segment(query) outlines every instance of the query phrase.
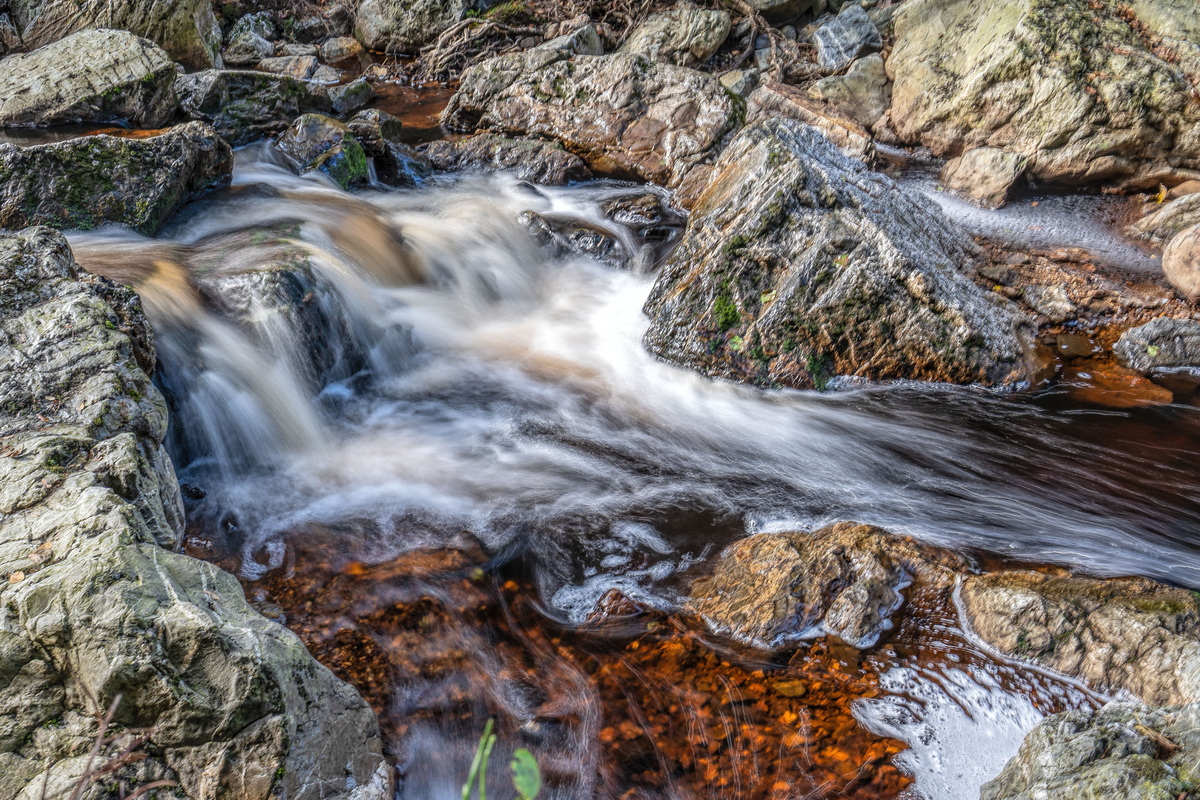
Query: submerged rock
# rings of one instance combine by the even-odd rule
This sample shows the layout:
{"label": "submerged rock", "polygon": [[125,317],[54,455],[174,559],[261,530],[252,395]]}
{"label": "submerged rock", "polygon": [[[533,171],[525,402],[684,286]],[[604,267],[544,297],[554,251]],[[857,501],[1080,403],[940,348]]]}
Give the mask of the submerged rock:
{"label": "submerged rock", "polygon": [[730,31],[731,23],[729,14],[724,11],[703,9],[689,5],[682,5],[673,9],[652,14],[632,31],[619,51],[643,55],[650,59],[686,67],[692,67],[707,61],[723,44]]}
{"label": "submerged rock", "polygon": [[296,79],[254,71],[228,70],[209,70],[180,76],[175,83],[183,114],[193,119],[201,120],[213,126],[221,136],[235,146],[284,130],[294,119],[305,112],[330,111],[330,101],[324,92]]}
{"label": "submerged rock", "polygon": [[[89,29],[108,28],[127,31],[155,42],[173,58],[192,70],[222,66],[219,54],[221,34],[210,0],[9,0],[7,6],[20,31],[24,46],[32,50],[57,41],[71,34]],[[102,56],[103,50],[80,47],[79,58]]]}
{"label": "submerged rock", "polygon": [[175,114],[176,99],[173,87],[177,68],[166,53],[152,42],[124,31],[110,30],[92,30],[77,33],[28,54],[14,55],[0,61],[0,126],[35,126],[75,122],[107,122],[126,121],[138,127],[158,128]]}
{"label": "submerged rock", "polygon": [[926,145],[941,157],[953,157],[977,147],[1001,148],[1028,160],[1027,173],[1038,181],[1072,185],[1101,182],[1132,187],[1156,187],[1161,180],[1171,185],[1200,175],[1200,108],[1192,99],[1192,87],[1200,76],[1200,6],[1168,0],[1143,0],[1126,6],[1113,0],[1061,2],[1057,0],[997,0],[982,11],[975,0],[917,0],[905,4],[895,17],[895,42],[886,66],[894,81],[890,123],[902,140]]}
{"label": "submerged rock", "polygon": [[965,578],[958,593],[965,620],[981,639],[1004,654],[1031,661],[1070,677],[1079,678],[1100,691],[1126,690],[1143,701],[1155,705],[1200,702],[1200,598],[1194,593],[1143,579],[1099,579],[1070,575],[1051,575],[1033,572],[1001,572]]}
{"label": "submerged rock", "polygon": [[301,174],[318,170],[344,189],[356,184],[365,184],[369,177],[366,155],[362,147],[354,137],[348,125],[330,117],[318,114],[306,114],[296,119],[275,144],[276,148],[291,159]]}
{"label": "submerged rock", "polygon": [[1154,708],[1122,703],[1112,703],[1096,711],[1071,711],[1046,718],[1025,738],[1017,755],[1009,761],[999,776],[981,787],[980,800],[1075,800],[1097,798],[1119,798],[1131,800],[1176,800],[1189,795],[1195,781],[1195,766],[1200,760],[1200,707],[1193,705],[1169,708]]}
{"label": "submerged rock", "polygon": [[915,379],[1000,386],[1029,380],[1032,372],[1032,324],[1005,300],[980,290],[962,270],[974,259],[974,246],[928,201],[902,189],[887,178],[842,155],[815,130],[789,120],[768,120],[748,128],[726,149],[707,188],[693,210],[682,241],[665,264],[644,308],[651,321],[644,342],[661,359],[716,377],[795,387],[820,387],[839,374],[875,380]]}
{"label": "submerged rock", "polygon": [[820,629],[858,648],[870,647],[891,624],[889,617],[904,602],[900,591],[916,580],[935,586],[951,586],[955,572],[966,569],[966,563],[954,555],[872,526],[843,522],[809,533],[756,534],[733,543],[719,556],[711,576],[695,583],[687,607],[717,632],[754,646],[771,649]]}
{"label": "submerged rock", "polygon": [[414,53],[464,16],[472,4],[471,0],[362,0],[358,7],[354,27],[356,37],[366,48],[391,53]]}
{"label": "submerged rock", "polygon": [[689,69],[652,62],[641,56],[621,53],[600,57],[570,56],[562,51],[539,48],[520,53],[496,57],[477,64],[463,74],[460,87],[443,113],[442,122],[457,130],[468,131],[484,128],[508,134],[547,136],[559,140],[567,149],[582,156],[594,172],[605,175],[640,178],[671,187],[678,186],[691,167],[711,160],[714,150],[740,125],[745,113],[742,101],[728,93],[713,76]]}
{"label": "submerged rock", "polygon": [[535,139],[520,139],[484,133],[455,142],[441,141],[430,143],[423,152],[437,170],[459,170],[508,171],[523,180],[550,185],[561,185],[590,178],[591,173],[585,162],[556,143]]}
{"label": "submerged rock", "polygon": [[206,124],[192,122],[145,139],[96,135],[25,148],[0,143],[0,228],[12,230],[40,224],[63,228],[91,228],[106,222],[122,223],[148,235],[158,231],[170,216],[189,199],[230,181],[232,162],[231,148]]}
{"label": "submerged rock", "polygon": [[[0,600],[6,612],[0,643],[0,788],[6,796],[41,797],[44,769],[53,785],[71,786],[96,737],[97,722],[119,694],[114,723],[150,730],[143,760],[105,777],[112,780],[173,779],[181,796],[196,799],[289,797],[309,800],[342,796],[354,785],[374,800],[391,796],[375,717],[362,699],[311,657],[293,633],[253,612],[234,577],[207,563],[173,552],[182,534],[182,511],[174,471],[161,443],[166,430],[166,405],[146,374],[156,361],[151,333],[133,292],[78,270],[61,235],[42,227],[0,239],[0,340],[21,345],[0,350],[0,543]],[[120,746],[102,749],[95,763],[107,763]]]}

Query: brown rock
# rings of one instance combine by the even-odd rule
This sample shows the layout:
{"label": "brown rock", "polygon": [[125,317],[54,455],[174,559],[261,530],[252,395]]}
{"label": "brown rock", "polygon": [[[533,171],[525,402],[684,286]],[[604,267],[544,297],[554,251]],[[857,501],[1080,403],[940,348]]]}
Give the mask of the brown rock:
{"label": "brown rock", "polygon": [[1194,303],[1200,300],[1200,224],[1196,224],[1184,230],[1172,238],[1163,253],[1162,262],[1163,271],[1171,285],[1190,301]]}

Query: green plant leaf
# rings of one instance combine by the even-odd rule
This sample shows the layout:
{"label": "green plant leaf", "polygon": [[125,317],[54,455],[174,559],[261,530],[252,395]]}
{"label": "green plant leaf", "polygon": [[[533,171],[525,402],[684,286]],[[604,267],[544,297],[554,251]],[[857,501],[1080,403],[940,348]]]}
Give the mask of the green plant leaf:
{"label": "green plant leaf", "polygon": [[[470,800],[471,794],[477,782],[481,782],[486,775],[486,762],[496,738],[493,733],[494,719],[488,719],[474,757],[466,783],[462,787],[462,800]],[[480,795],[482,800],[485,790],[481,784]]]}
{"label": "green plant leaf", "polygon": [[514,751],[510,766],[513,774],[513,784],[521,800],[534,800],[540,792],[541,786],[541,778],[540,769],[536,759],[528,749],[519,748]]}

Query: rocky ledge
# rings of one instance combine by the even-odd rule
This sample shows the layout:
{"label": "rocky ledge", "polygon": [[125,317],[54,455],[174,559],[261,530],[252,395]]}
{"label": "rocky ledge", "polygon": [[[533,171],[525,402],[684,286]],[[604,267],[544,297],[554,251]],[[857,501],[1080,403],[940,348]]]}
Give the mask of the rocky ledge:
{"label": "rocky ledge", "polygon": [[[180,796],[194,798],[388,798],[391,783],[373,713],[357,694],[314,660],[293,633],[253,611],[233,575],[177,552],[183,522],[177,482],[162,442],[167,427],[165,402],[148,377],[156,359],[153,338],[133,292],[79,270],[62,235],[46,228],[33,228],[0,240],[0,491],[0,798],[107,797],[105,786],[121,779],[129,790],[163,780]],[[101,720],[113,708],[109,736],[101,738]]]}

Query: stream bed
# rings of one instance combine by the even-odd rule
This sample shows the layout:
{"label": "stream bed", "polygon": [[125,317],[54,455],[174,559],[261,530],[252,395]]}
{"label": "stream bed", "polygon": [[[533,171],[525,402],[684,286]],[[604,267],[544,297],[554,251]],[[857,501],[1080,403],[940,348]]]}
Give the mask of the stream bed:
{"label": "stream bed", "polygon": [[[652,188],[603,181],[563,188],[534,187],[506,176],[440,178],[417,188],[347,194],[241,150],[233,188],[193,205],[156,241],[110,230],[71,236],[79,263],[137,287],[158,335],[160,384],[172,408],[169,444],[188,501],[189,551],[229,566],[244,580],[249,598],[299,632],[316,655],[362,691],[379,712],[404,799],[457,798],[486,719],[498,718],[497,765],[518,745],[534,750],[546,775],[549,798],[968,797],[996,773],[1043,714],[1102,701],[1081,687],[997,660],[969,644],[946,595],[913,593],[904,622],[877,646],[861,653],[825,636],[780,655],[751,652],[710,636],[679,611],[689,586],[726,544],[750,532],[805,530],[842,519],[874,524],[982,558],[1073,567],[1099,576],[1138,575],[1200,588],[1200,409],[1180,404],[1115,411],[1043,397],[922,384],[875,386],[830,393],[762,390],[703,378],[652,359],[639,343],[647,322],[641,312],[670,222],[638,220],[619,209],[662,201]],[[575,226],[544,247],[529,233],[539,220]]]}

